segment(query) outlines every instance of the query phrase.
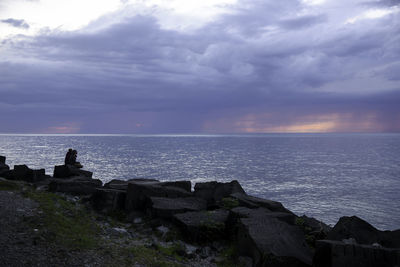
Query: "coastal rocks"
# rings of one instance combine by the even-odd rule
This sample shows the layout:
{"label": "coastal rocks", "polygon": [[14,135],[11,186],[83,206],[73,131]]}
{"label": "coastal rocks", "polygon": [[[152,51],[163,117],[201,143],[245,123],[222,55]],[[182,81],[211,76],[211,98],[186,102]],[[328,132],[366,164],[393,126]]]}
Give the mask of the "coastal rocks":
{"label": "coastal rocks", "polygon": [[255,266],[310,266],[312,262],[312,254],[310,249],[305,241],[305,236],[299,227],[288,224],[287,221],[292,221],[289,216],[294,216],[287,213],[275,213],[263,208],[255,209],[250,209],[241,207],[232,209],[232,213],[236,214],[237,218],[235,230],[238,250],[240,256],[244,256],[251,257]]}
{"label": "coastal rocks", "polygon": [[79,176],[91,178],[93,174],[92,172],[80,169],[72,165],[57,165],[59,166],[55,166],[54,171],[53,177],[56,178],[71,178],[69,177]]}
{"label": "coastal rocks", "polygon": [[74,195],[86,195],[93,194],[96,190],[102,186],[101,180],[88,178],[77,177],[70,179],[60,179],[52,178],[49,187],[49,191],[53,192],[57,192],[68,193]]}
{"label": "coastal rocks", "polygon": [[400,230],[392,231],[381,231],[377,229],[371,225],[367,222],[355,216],[350,217],[341,217],[338,222],[334,227],[328,234],[327,239],[340,241],[344,239],[354,238],[357,243],[370,245],[374,243],[377,243],[385,247],[392,248],[400,248]]}
{"label": "coastal rocks", "polygon": [[365,267],[390,267],[399,266],[400,262],[400,249],[389,249],[374,245],[346,244],[346,242],[329,240],[321,240],[316,242],[316,250],[313,261],[313,266],[318,267],[340,267],[344,266]]}
{"label": "coastal rocks", "polygon": [[93,206],[96,210],[106,214],[115,211],[121,211],[125,209],[126,193],[126,191],[113,189],[103,188],[96,188],[94,193],[93,194],[91,199]]}
{"label": "coastal rocks", "polygon": [[14,179],[19,180],[21,180],[29,182],[37,182],[45,180],[47,178],[45,173],[45,169],[33,170],[29,168],[25,165],[14,165],[14,172],[13,170]]}
{"label": "coastal rocks", "polygon": [[174,215],[174,218],[176,222],[183,230],[187,235],[190,240],[197,242],[201,242],[212,241],[226,238],[226,228],[225,223],[228,221],[229,211],[221,209],[218,210],[208,211],[188,212]]}
{"label": "coastal rocks", "polygon": [[174,198],[158,197],[150,197],[150,204],[148,210],[152,217],[171,219],[175,214],[179,213],[183,213],[189,211],[198,211],[206,209],[207,205],[205,200],[193,197]]}
{"label": "coastal rocks", "polygon": [[10,169],[8,165],[4,163],[6,162],[6,157],[2,156],[0,156],[0,176],[2,176],[2,174],[8,172]]}
{"label": "coastal rocks", "polygon": [[45,173],[45,169],[43,169],[35,170],[31,169],[25,165],[14,165],[14,169],[10,171],[8,165],[4,165],[2,169],[0,163],[0,175],[5,178],[11,180],[20,180],[25,181],[30,183],[34,183],[42,181],[48,178]]}
{"label": "coastal rocks", "polygon": [[212,207],[216,205],[218,201],[222,200],[224,198],[228,197],[232,194],[236,193],[240,193],[245,194],[245,192],[237,180],[234,180],[228,183],[223,183],[214,181],[210,182],[198,183],[197,182],[194,188],[194,192],[195,196],[206,200],[209,207]]}
{"label": "coastal rocks", "polygon": [[126,180],[122,180],[114,179],[109,182],[108,181],[105,185],[104,183],[104,188],[114,189],[118,190],[122,190],[127,191],[129,181],[130,182],[159,182],[158,180],[152,179],[139,178],[135,178],[135,179]]}
{"label": "coastal rocks", "polygon": [[169,183],[165,183],[150,181],[143,180],[139,181],[130,181],[128,184],[126,202],[125,207],[127,212],[134,210],[144,210],[148,205],[150,197],[178,198],[192,197],[192,193],[184,189],[181,182],[177,184],[179,186],[174,186],[174,184]]}
{"label": "coastal rocks", "polygon": [[234,198],[234,199],[238,200],[240,206],[242,206],[247,207],[252,209],[262,207],[266,208],[272,211],[279,212],[292,213],[292,212],[285,208],[280,202],[269,200],[259,198],[247,195],[247,194],[239,192],[230,195],[230,197]]}

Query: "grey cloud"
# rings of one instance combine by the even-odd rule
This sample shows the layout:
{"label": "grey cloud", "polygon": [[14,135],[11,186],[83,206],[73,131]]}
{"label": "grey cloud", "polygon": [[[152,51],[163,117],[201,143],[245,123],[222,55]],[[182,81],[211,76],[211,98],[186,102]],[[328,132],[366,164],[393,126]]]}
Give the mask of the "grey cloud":
{"label": "grey cloud", "polygon": [[29,24],[22,19],[21,20],[10,18],[9,19],[5,19],[0,21],[0,22],[11,25],[11,26],[19,28],[28,29],[30,28]]}
{"label": "grey cloud", "polygon": [[297,30],[309,27],[325,22],[327,19],[325,15],[308,15],[306,16],[302,16],[300,17],[287,19],[280,21],[279,25],[285,28],[286,29]]}
{"label": "grey cloud", "polygon": [[[375,69],[380,66],[392,66],[374,74],[395,82],[394,76],[397,70],[398,50],[395,44],[399,37],[395,17],[389,17],[383,22],[372,22],[364,29],[362,24],[349,27],[331,26],[329,15],[295,17],[296,11],[305,7],[298,1],[241,1],[242,5],[232,13],[221,17],[199,29],[191,32],[183,32],[162,29],[154,16],[135,16],[96,31],[52,32],[17,42],[3,42],[3,48],[22,57],[14,62],[11,55],[0,60],[0,73],[5,73],[0,78],[0,108],[11,128],[26,131],[37,121],[38,129],[59,122],[77,122],[83,132],[198,132],[204,130],[203,126],[210,122],[226,121],[226,126],[214,127],[222,132],[234,129],[236,120],[251,114],[273,114],[264,118],[260,117],[258,124],[277,126],[283,123],[289,124],[317,114],[345,114],[350,122],[365,119],[365,114],[372,112],[382,124],[381,128],[392,131],[400,129],[394,122],[400,111],[398,107],[400,86],[373,95],[344,93],[326,93],[318,91],[320,87],[335,82],[353,79],[366,69]],[[264,27],[282,25],[275,33]],[[20,126],[15,121],[23,121],[27,126]],[[146,126],[138,128],[134,125],[142,123]]]}
{"label": "grey cloud", "polygon": [[380,7],[384,6],[389,7],[398,6],[400,5],[400,1],[398,0],[378,0],[374,1],[367,1],[363,3],[363,4],[367,6]]}

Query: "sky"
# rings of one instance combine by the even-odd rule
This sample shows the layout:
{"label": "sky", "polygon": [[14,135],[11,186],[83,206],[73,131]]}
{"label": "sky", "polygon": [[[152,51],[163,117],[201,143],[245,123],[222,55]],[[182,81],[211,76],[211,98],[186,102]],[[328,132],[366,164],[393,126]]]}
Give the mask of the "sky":
{"label": "sky", "polygon": [[297,132],[400,132],[400,0],[143,0],[0,0],[0,133],[244,133]]}

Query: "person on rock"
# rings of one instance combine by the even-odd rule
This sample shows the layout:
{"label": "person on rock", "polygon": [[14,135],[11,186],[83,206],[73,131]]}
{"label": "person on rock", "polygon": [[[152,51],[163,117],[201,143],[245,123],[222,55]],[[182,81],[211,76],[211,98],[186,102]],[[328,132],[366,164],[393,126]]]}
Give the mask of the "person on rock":
{"label": "person on rock", "polygon": [[70,164],[71,164],[71,159],[73,150],[70,148],[66,154],[65,159],[65,165]]}
{"label": "person on rock", "polygon": [[72,152],[70,164],[78,168],[82,168],[83,166],[80,164],[81,163],[76,161],[77,157],[77,150],[73,150]]}

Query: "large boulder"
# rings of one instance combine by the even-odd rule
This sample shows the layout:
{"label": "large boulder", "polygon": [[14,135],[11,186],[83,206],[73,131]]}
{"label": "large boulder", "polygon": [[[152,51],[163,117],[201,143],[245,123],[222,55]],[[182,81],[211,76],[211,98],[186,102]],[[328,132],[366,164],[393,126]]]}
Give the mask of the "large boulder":
{"label": "large boulder", "polygon": [[147,212],[153,217],[163,218],[168,219],[172,219],[173,215],[180,213],[183,213],[189,211],[199,211],[204,210],[208,207],[205,200],[193,197],[174,198],[158,197],[150,197],[149,208],[148,206]]}
{"label": "large boulder", "polygon": [[192,193],[180,187],[170,186],[169,187],[169,183],[165,184],[165,183],[144,180],[140,181],[129,181],[128,185],[125,209],[129,212],[133,210],[145,210],[149,203],[150,197],[179,198],[186,197],[191,197]]}
{"label": "large boulder", "polygon": [[247,207],[252,209],[255,208],[263,207],[275,212],[281,212],[292,213],[291,211],[285,208],[282,204],[282,203],[276,201],[268,200],[248,195],[240,192],[230,194],[230,198],[231,197],[238,200],[240,206],[242,206]]}
{"label": "large boulder", "polygon": [[326,240],[320,240],[316,242],[316,251],[313,260],[313,266],[318,267],[341,267],[345,266],[358,267],[392,267],[399,266],[400,260],[400,249],[390,249],[381,247],[377,245],[372,246],[370,245],[362,245],[354,243],[348,243],[340,241]]}
{"label": "large boulder", "polygon": [[83,177],[87,177],[91,178],[93,174],[92,172],[80,169],[72,165],[57,165],[59,166],[55,166],[54,171],[53,177],[56,178],[69,178],[79,176]]}
{"label": "large boulder", "polygon": [[93,206],[96,210],[107,214],[116,211],[121,211],[125,209],[126,193],[126,191],[113,189],[101,188],[96,188],[94,193],[93,194],[91,199]]}
{"label": "large boulder", "polygon": [[238,244],[237,245],[239,255],[253,258],[254,266],[286,266],[290,267],[307,266],[311,266],[312,260],[312,253],[306,242],[303,231],[297,226],[286,223],[292,222],[294,215],[287,213],[275,213],[263,208],[256,209],[240,208],[235,208],[230,211],[236,213],[238,217],[236,225],[235,236]]}
{"label": "large boulder", "polygon": [[327,239],[340,241],[344,239],[354,238],[358,244],[363,244],[370,245],[374,243],[377,243],[385,247],[392,248],[400,248],[400,230],[392,231],[381,231],[377,229],[367,222],[355,216],[350,217],[341,217],[338,222],[328,234]]}
{"label": "large boulder", "polygon": [[61,179],[53,178],[49,185],[49,191],[54,192],[61,192],[76,195],[89,195],[95,193],[96,189],[102,187],[102,182],[97,179],[78,177],[77,178],[65,179]]}
{"label": "large boulder", "polygon": [[45,169],[33,170],[28,167],[25,165],[14,165],[14,168],[12,174],[14,179],[17,180],[22,180],[28,182],[32,182],[32,183],[41,181],[46,179],[47,177],[45,173]]}
{"label": "large boulder", "polygon": [[138,178],[134,178],[136,179],[124,180],[114,179],[104,184],[104,187],[110,189],[122,190],[127,191],[129,181],[130,182],[159,182],[158,180],[152,179]]}
{"label": "large boulder", "polygon": [[0,156],[0,176],[2,176],[2,174],[8,172],[10,170],[9,166],[5,163],[6,161],[6,157],[2,156]]}
{"label": "large boulder", "polygon": [[174,215],[174,220],[182,229],[190,240],[197,242],[213,241],[225,238],[226,230],[226,223],[228,219],[229,211],[222,209],[210,211],[205,211],[187,212]]}
{"label": "large boulder", "polygon": [[214,181],[201,183],[196,183],[194,188],[194,192],[195,196],[206,200],[209,207],[214,206],[220,201],[224,198],[228,197],[232,194],[236,193],[240,193],[245,194],[245,192],[237,180],[234,180],[228,183],[223,183]]}

